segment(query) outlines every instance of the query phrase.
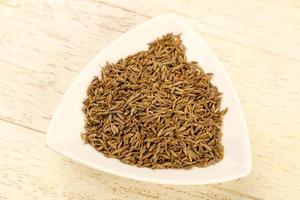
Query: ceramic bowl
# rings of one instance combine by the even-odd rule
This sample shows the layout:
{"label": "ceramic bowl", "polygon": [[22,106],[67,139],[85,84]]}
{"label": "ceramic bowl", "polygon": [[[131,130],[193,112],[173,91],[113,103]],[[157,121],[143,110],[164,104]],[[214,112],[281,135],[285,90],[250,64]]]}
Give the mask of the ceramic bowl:
{"label": "ceramic bowl", "polygon": [[[231,81],[226,72],[223,66],[212,51],[197,32],[196,33],[184,22],[180,18],[173,14],[167,13],[154,18],[132,29],[120,37],[103,50],[93,59],[89,63],[82,71],[66,93],[58,107],[54,115],[49,128],[46,141],[47,145],[70,159],[97,170],[105,172],[119,176],[142,181],[164,184],[189,185],[194,184],[207,184],[233,180],[247,175],[251,169],[251,157],[249,139],[245,121],[239,99]],[[225,116],[222,129],[223,133],[222,141],[225,151],[223,160],[216,164],[205,168],[179,169],[156,169],[140,168],[122,163],[118,159],[108,158],[98,152],[91,146],[83,143],[81,136],[84,125],[84,116],[82,112],[82,103],[86,96],[86,90],[92,79],[100,74],[101,68],[107,62],[114,62],[119,59],[142,50],[147,50],[147,43],[167,33],[181,34],[182,40],[187,50],[186,52],[188,60],[198,62],[206,72],[215,73],[212,81],[223,94],[222,103],[222,107],[228,107],[228,111]]]}

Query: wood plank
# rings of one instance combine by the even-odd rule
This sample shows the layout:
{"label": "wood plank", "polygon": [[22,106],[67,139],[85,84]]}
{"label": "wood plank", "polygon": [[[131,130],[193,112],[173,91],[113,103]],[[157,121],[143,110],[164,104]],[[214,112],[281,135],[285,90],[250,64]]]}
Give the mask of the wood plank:
{"label": "wood plank", "polygon": [[[135,13],[119,8],[109,7],[110,3],[100,3],[95,5],[89,2],[81,2],[81,4],[66,4],[61,12],[55,6],[46,4],[32,6],[26,5],[20,7],[20,16],[10,16],[14,8],[4,7],[4,11],[8,16],[4,21],[6,27],[2,41],[4,48],[0,63],[3,73],[8,75],[2,78],[0,92],[4,95],[0,102],[3,107],[0,111],[0,117],[26,125],[41,131],[45,130],[54,111],[62,95],[83,67],[97,52],[122,33],[115,30],[125,31],[134,25],[147,19],[143,16],[135,17]],[[281,86],[287,83],[274,83],[278,77],[287,81],[292,78],[293,84],[300,79],[296,76],[300,69],[296,67],[299,62],[295,57],[290,58],[277,52],[273,53],[257,47],[252,47],[239,41],[250,41],[254,44],[262,44],[266,46],[263,42],[266,37],[271,34],[267,27],[256,33],[264,35],[261,40],[254,38],[240,38],[235,35],[226,36],[228,31],[221,31],[226,27],[218,28],[211,28],[212,24],[197,22],[192,15],[187,21],[199,32],[203,35],[225,65],[236,85],[243,101],[244,96],[243,92],[248,93],[248,88],[252,88],[259,83],[263,86],[266,81],[266,87],[258,88],[259,95],[266,92],[268,85],[275,86]],[[47,19],[47,28],[43,19],[28,23],[37,17],[36,10],[46,16],[57,12],[65,16],[65,22],[70,28],[58,24],[60,18]],[[276,89],[271,90],[271,96],[291,96],[294,100],[298,93],[293,92],[294,88],[285,88],[284,95],[279,94]],[[11,33],[13,29],[20,30],[26,28],[22,33],[23,40],[18,40],[20,32]],[[268,48],[276,51],[282,49],[280,44],[275,44],[273,48]],[[121,13],[119,17],[111,17],[114,9]],[[101,24],[100,28],[93,25],[96,20]],[[291,45],[299,46],[295,37],[289,37],[296,41]],[[239,35],[244,35],[245,30],[241,28]],[[70,18],[76,10],[77,18]],[[122,15],[130,16],[121,21]],[[92,10],[86,18],[88,9]],[[258,75],[257,67],[262,72]],[[30,14],[22,16],[22,12]],[[204,20],[208,14],[204,12]],[[100,37],[92,37],[96,33]],[[10,87],[12,81],[15,88]],[[265,74],[271,77],[265,79]],[[249,80],[254,75],[256,79]],[[275,72],[267,74],[271,70]],[[276,108],[278,105],[270,105]],[[278,41],[277,35],[274,40]],[[286,33],[282,32],[280,37]],[[219,34],[212,34],[219,31]],[[289,47],[290,43],[284,46]],[[120,21],[125,24],[120,25]],[[115,34],[115,38],[110,36]]]}
{"label": "wood plank", "polygon": [[191,24],[193,28],[205,33],[210,37],[217,37],[232,42],[241,44],[247,48],[260,49],[267,52],[293,59],[299,60],[299,54],[300,14],[299,9],[300,5],[299,1],[272,1],[265,0],[243,1],[225,1],[221,2],[217,0],[205,1],[189,0],[191,1],[176,1],[168,0],[164,1],[156,0],[147,2],[131,0],[127,1],[117,0],[106,1],[106,5],[114,6],[133,11],[140,14],[154,16],[164,12],[174,12],[180,15]]}
{"label": "wood plank", "polygon": [[[200,199],[252,199],[256,198],[273,199],[296,199],[299,195],[300,181],[300,164],[297,158],[300,152],[300,131],[297,125],[300,123],[299,81],[300,23],[299,1],[228,1],[224,2],[214,1],[157,1],[128,1],[114,0],[112,1],[58,1],[34,2],[4,1],[0,3],[0,159],[0,199],[13,199],[22,196],[28,199],[80,199],[158,199]],[[221,184],[208,186],[179,187],[144,184],[94,171],[73,163],[44,147],[44,135],[39,133],[45,133],[53,113],[63,94],[80,71],[92,57],[112,41],[137,24],[166,11],[172,11],[183,17],[198,33],[202,35],[224,64],[237,89],[243,105],[251,135],[253,154],[253,170],[250,176],[239,180]]]}
{"label": "wood plank", "polygon": [[[135,14],[101,4],[97,5],[92,2],[67,3],[63,8],[58,5],[53,5],[49,2],[45,4],[38,4],[33,3],[21,4],[17,6],[11,6],[0,3],[1,23],[1,27],[0,31],[1,39],[0,62],[1,74],[6,74],[0,78],[0,118],[15,122],[16,123],[25,125],[40,131],[45,131],[47,128],[52,115],[62,96],[79,72],[88,62],[88,61],[113,40],[126,31],[134,25],[145,20],[145,17],[141,16],[137,18]],[[114,14],[118,11],[119,15]]]}
{"label": "wood plank", "polygon": [[[0,123],[0,157],[5,159],[0,159],[0,199],[18,199],[22,196],[22,199],[68,199],[77,200],[86,199],[90,200],[97,199],[143,199],[147,200],[160,199],[188,199],[192,200],[201,199],[222,199],[226,200],[235,199],[256,199],[253,197],[245,194],[224,189],[219,185],[186,187],[162,185],[143,183],[99,172],[72,162],[56,153],[46,147],[44,142],[45,134],[40,134],[28,129],[8,123]],[[235,183],[239,184],[240,180]]]}

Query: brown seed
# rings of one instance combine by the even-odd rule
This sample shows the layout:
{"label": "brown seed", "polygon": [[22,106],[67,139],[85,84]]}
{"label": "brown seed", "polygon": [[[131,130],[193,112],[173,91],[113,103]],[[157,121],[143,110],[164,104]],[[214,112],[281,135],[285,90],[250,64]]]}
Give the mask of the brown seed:
{"label": "brown seed", "polygon": [[87,97],[83,104],[83,111],[85,115],[85,131],[81,135],[84,142],[88,143],[108,157],[116,158],[127,164],[158,169],[173,168],[183,168],[188,169],[194,166],[199,167],[206,167],[220,161],[224,154],[224,149],[221,143],[222,131],[222,119],[228,108],[221,110],[221,94],[215,86],[210,82],[213,74],[204,72],[196,61],[188,62],[185,55],[185,48],[182,43],[180,36],[169,33],[150,43],[147,51],[138,52],[114,63],[107,63],[102,70],[102,75],[93,79],[87,90]]}
{"label": "brown seed", "polygon": [[117,127],[113,124],[111,124],[111,129],[114,134],[117,134],[119,132]]}

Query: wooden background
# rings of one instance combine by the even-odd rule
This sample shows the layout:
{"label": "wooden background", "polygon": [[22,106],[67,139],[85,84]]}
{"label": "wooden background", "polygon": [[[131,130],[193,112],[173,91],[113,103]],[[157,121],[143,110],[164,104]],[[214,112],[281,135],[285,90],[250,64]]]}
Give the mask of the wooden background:
{"label": "wooden background", "polygon": [[[116,200],[127,199],[131,200],[138,199],[172,199],[176,200],[215,199],[219,200],[240,199],[300,199],[300,113],[300,1],[296,0],[212,1],[175,0],[129,1],[118,0],[106,1],[65,1],[61,0],[35,1],[12,1],[0,0],[0,200],[13,199],[58,199],[75,200],[112,199]],[[225,66],[237,89],[244,109],[250,133],[253,157],[253,169],[250,175],[239,180],[214,185],[194,186],[174,186],[143,183],[118,177],[93,170],[72,162],[51,150],[45,146],[45,134],[52,116],[62,96],[79,72],[93,56],[119,36],[136,25],[154,16],[169,11],[178,14],[197,32],[206,40]]]}

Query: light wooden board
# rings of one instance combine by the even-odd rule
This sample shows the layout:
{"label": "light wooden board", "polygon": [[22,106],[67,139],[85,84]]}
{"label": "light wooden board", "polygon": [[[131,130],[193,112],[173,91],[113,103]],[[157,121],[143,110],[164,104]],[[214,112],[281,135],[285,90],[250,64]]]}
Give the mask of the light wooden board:
{"label": "light wooden board", "polygon": [[[103,1],[2,1],[0,3],[0,199],[159,199],[295,199],[300,196],[300,163],[298,158],[300,153],[300,91],[300,2],[291,0],[283,1],[192,1],[169,0],[165,1],[125,1],[121,0]],[[142,183],[95,171],[74,163],[47,148],[44,143],[45,133],[57,105],[70,84],[90,59],[116,38],[136,25],[154,16],[169,11],[174,12],[183,18],[197,32],[205,39],[223,63],[234,83],[239,94],[245,113],[251,137],[253,160],[253,169],[250,175],[242,179],[221,184],[201,186],[187,186],[183,187]]]}

